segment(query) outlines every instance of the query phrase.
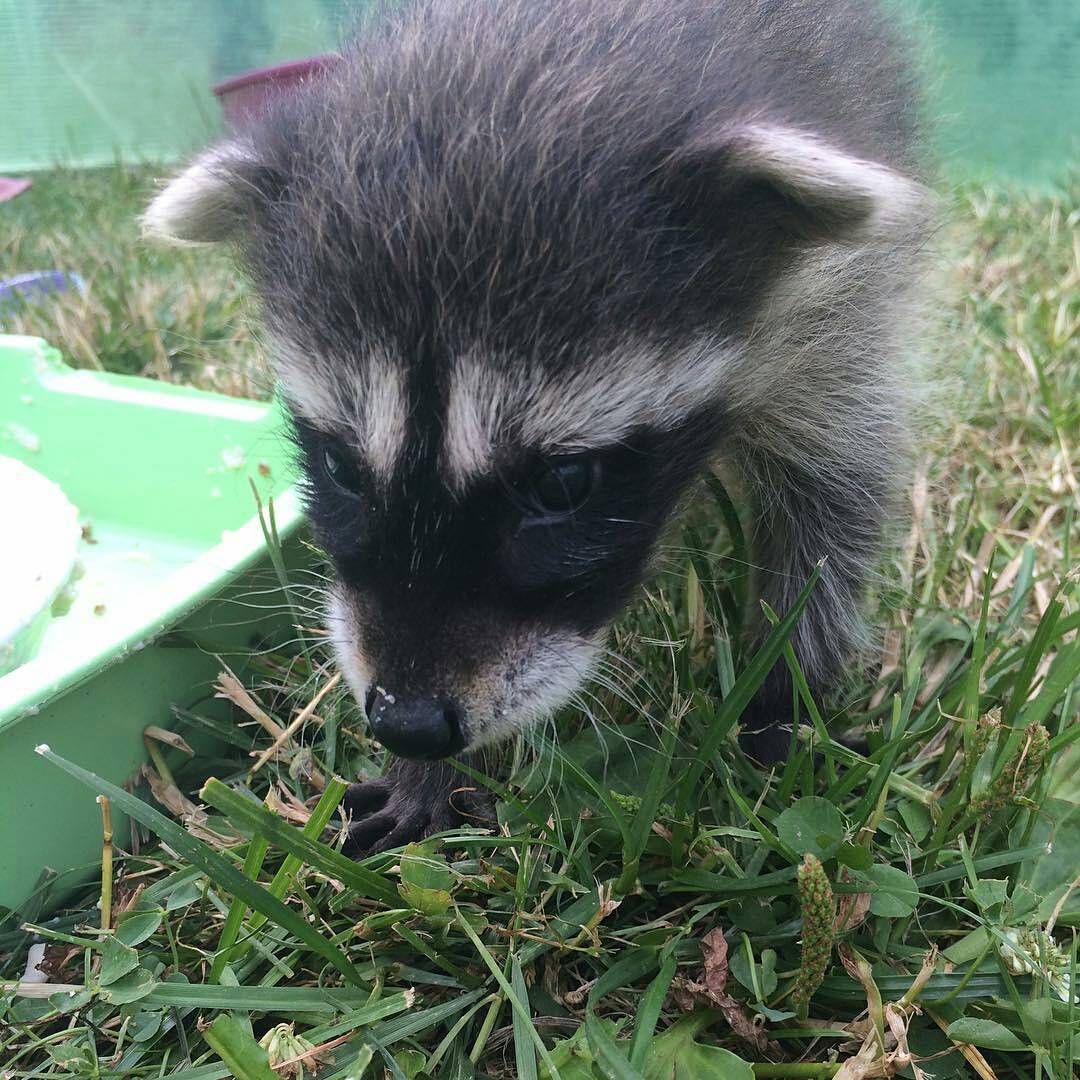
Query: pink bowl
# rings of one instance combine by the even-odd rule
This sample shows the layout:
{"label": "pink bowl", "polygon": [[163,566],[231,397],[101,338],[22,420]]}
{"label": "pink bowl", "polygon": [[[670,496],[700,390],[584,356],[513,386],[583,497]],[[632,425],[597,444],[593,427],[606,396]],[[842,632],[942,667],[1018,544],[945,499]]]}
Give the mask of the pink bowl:
{"label": "pink bowl", "polygon": [[32,179],[19,179],[0,176],[0,202],[13,198],[25,191],[32,185]]}
{"label": "pink bowl", "polygon": [[331,53],[252,70],[223,80],[211,88],[220,101],[226,122],[235,127],[260,112],[269,102],[282,93],[298,88],[335,64],[339,58]]}

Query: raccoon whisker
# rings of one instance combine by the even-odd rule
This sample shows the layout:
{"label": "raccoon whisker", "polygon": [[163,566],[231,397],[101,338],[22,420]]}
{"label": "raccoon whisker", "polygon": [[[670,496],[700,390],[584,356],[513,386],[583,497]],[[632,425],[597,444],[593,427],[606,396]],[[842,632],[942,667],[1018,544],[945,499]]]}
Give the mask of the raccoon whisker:
{"label": "raccoon whisker", "polygon": [[659,703],[660,699],[658,692],[652,684],[646,671],[641,666],[632,664],[616,652],[605,648],[603,652],[599,666],[624,683],[628,689],[642,688],[648,698],[655,702]]}
{"label": "raccoon whisker", "polygon": [[601,736],[602,727],[591,707],[579,691],[571,699],[582,714],[587,720],[597,736],[601,749],[604,776],[606,775],[610,762],[610,757],[607,742]]}
{"label": "raccoon whisker", "polygon": [[299,567],[290,571],[291,574],[306,577],[310,577],[327,584],[333,584],[333,578],[328,574],[318,571],[311,567]]}
{"label": "raccoon whisker", "polygon": [[[529,750],[535,760],[544,761],[546,756],[545,786],[557,790],[561,787],[563,776],[560,759],[555,754],[543,755],[540,736],[546,736],[550,743],[557,745],[558,739],[558,733],[554,718],[550,715],[538,729],[524,731],[520,737],[523,743]],[[555,782],[555,768],[559,768],[558,783]]]}
{"label": "raccoon whisker", "polygon": [[[605,774],[610,763],[610,757],[607,740],[600,737],[604,730],[621,741],[630,755],[636,766],[637,762],[636,750],[653,751],[655,747],[639,738],[635,737],[627,731],[625,726],[614,723],[600,701],[596,703],[604,714],[598,719],[591,709],[585,707],[585,703],[579,701],[578,704],[589,720],[600,741],[603,751]],[[592,700],[597,700],[589,695]]]}
{"label": "raccoon whisker", "polygon": [[601,654],[596,663],[594,671],[603,675],[614,683],[619,690],[628,693],[633,692],[638,682],[637,673],[620,666],[613,662],[611,658]]}
{"label": "raccoon whisker", "polygon": [[612,722],[611,714],[599,697],[586,687],[581,687],[572,697],[570,701],[575,707],[588,713],[595,723],[594,707],[602,714],[606,722]]}
{"label": "raccoon whisker", "polygon": [[599,647],[599,653],[605,663],[623,672],[627,678],[637,681],[644,673],[640,665],[610,646],[604,644]]}
{"label": "raccoon whisker", "polygon": [[[660,549],[663,554],[696,554],[710,560],[742,567],[760,573],[778,573],[774,569],[733,555],[713,552],[702,549],[674,546],[665,546]],[[675,564],[670,564],[672,570],[678,571],[685,568]]]}
{"label": "raccoon whisker", "polygon": [[634,711],[641,714],[648,713],[647,709],[635,694],[633,688],[623,684],[603,671],[598,669],[593,675],[591,681],[595,684],[606,690]]}
{"label": "raccoon whisker", "polygon": [[605,646],[601,648],[599,666],[624,682],[627,687],[635,687],[640,684],[644,684],[653,697],[655,694],[648,682],[646,669],[621,655],[615,650]]}

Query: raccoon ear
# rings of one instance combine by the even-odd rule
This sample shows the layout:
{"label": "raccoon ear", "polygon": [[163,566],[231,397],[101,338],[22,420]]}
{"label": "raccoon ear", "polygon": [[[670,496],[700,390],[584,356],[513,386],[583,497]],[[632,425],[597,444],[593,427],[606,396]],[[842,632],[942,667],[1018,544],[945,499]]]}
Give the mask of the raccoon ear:
{"label": "raccoon ear", "polygon": [[929,193],[923,186],[888,167],[850,154],[802,131],[778,126],[754,124],[742,128],[731,142],[731,164],[736,171],[768,183],[806,215],[804,219],[808,228],[837,236],[853,229],[888,227],[903,224],[922,209]]}
{"label": "raccoon ear", "polygon": [[198,244],[220,242],[236,238],[244,221],[249,204],[249,190],[242,175],[246,167],[255,164],[250,148],[236,143],[228,143],[205,152],[166,185],[148,206],[141,219],[142,231],[145,236],[172,244]]}
{"label": "raccoon ear", "polygon": [[819,137],[797,129],[761,122],[705,132],[692,139],[671,159],[684,181],[688,180],[699,211],[710,203],[730,221],[730,214],[759,214],[771,220],[759,224],[777,226],[792,239],[818,243],[845,240],[857,235],[892,231],[923,213],[931,193],[921,184],[886,166],[850,154]]}

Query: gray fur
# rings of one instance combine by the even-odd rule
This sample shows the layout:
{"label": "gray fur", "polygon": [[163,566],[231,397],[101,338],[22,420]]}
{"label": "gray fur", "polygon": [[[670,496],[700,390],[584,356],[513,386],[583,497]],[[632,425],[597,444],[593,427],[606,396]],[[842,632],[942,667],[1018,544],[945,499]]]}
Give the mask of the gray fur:
{"label": "gray fur", "polygon": [[[651,431],[661,447],[650,526],[602,599],[574,614],[544,608],[540,640],[592,640],[644,572],[661,526],[710,457],[717,454],[742,474],[754,510],[761,595],[783,612],[821,557],[828,565],[796,636],[796,650],[815,688],[832,686],[865,640],[861,599],[906,462],[920,256],[931,225],[931,200],[922,182],[911,68],[905,50],[866,0],[429,0],[375,21],[329,75],[202,160],[147,212],[148,230],[192,241],[234,240],[260,292],[282,380],[300,420],[366,456],[383,513],[411,503],[409,587],[444,587],[424,569],[448,562],[442,543],[455,502],[526,449],[568,453]],[[366,632],[378,624],[387,655],[418,639],[412,628],[394,632],[395,603],[374,586],[339,607],[357,614],[341,640],[365,651],[351,666],[383,670]],[[476,670],[498,644],[478,640],[468,647],[471,685],[490,685],[500,716],[467,702],[471,746],[515,721],[503,673]],[[462,692],[446,649],[399,674],[411,693]],[[748,718],[749,727],[771,728],[791,698],[779,672]],[[501,625],[504,643],[536,637],[513,618],[454,615],[445,625]],[[313,519],[334,555],[333,514],[313,504]],[[602,386],[597,405],[567,420],[563,406]],[[518,651],[506,662],[521,680],[530,660]],[[437,602],[424,608],[436,638],[441,618]],[[396,370],[393,394],[379,394],[389,365]]]}

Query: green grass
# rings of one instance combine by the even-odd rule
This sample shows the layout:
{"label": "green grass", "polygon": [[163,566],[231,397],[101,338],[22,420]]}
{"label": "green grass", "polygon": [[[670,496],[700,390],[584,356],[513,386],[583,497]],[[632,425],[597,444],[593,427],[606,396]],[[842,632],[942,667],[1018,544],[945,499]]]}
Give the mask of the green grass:
{"label": "green grass", "polygon": [[[467,829],[439,843],[350,865],[325,841],[342,788],[332,778],[320,792],[280,760],[249,777],[247,751],[270,745],[263,728],[236,727],[218,760],[167,753],[176,783],[208,809],[205,823],[185,829],[147,794],[110,790],[74,763],[55,763],[86,782],[88,814],[99,791],[142,823],[139,855],[116,854],[112,931],[101,932],[97,886],[42,924],[33,903],[0,924],[0,1076],[177,1077],[274,1076],[254,1041],[287,1021],[305,1044],[278,1033],[275,1055],[301,1059],[306,1076],[732,1077],[830,1077],[915,1076],[904,1055],[924,1055],[925,1076],[1067,1079],[1080,1059],[1076,1006],[1061,999],[1065,979],[1076,985],[1080,855],[1080,659],[1076,516],[1080,387],[1080,181],[1052,200],[973,190],[958,198],[936,290],[945,319],[934,350],[949,406],[923,442],[909,514],[878,593],[883,646],[840,703],[815,703],[792,760],[769,776],[752,768],[731,738],[741,706],[774,655],[787,655],[788,612],[759,657],[740,656],[728,633],[745,615],[739,544],[724,528],[724,493],[715,488],[670,540],[664,573],[617,626],[609,669],[562,720],[559,744],[539,733],[489,783],[499,795],[499,834]],[[138,245],[133,220],[149,186],[146,173],[52,174],[3,213],[0,274],[57,265],[81,272],[91,292],[5,317],[9,329],[48,336],[75,361],[247,393],[265,385],[242,291],[218,255],[155,253]],[[354,705],[333,692],[292,747],[327,776],[373,775],[381,764]],[[254,695],[283,727],[329,675],[281,652],[257,660]],[[50,985],[15,989],[32,932],[46,941]],[[800,969],[825,964],[824,979],[800,1002],[791,995]],[[830,736],[847,722],[865,727],[867,751],[851,751]],[[834,906],[844,926],[828,949]]]}
{"label": "green grass", "polygon": [[88,285],[87,295],[0,316],[5,331],[42,335],[63,349],[70,364],[152,377],[243,395],[265,393],[266,382],[259,365],[259,351],[244,316],[245,296],[223,253],[204,249],[164,250],[140,242],[137,220],[153,189],[152,171],[113,169],[96,171],[62,171],[38,175],[30,191],[4,207],[0,219],[0,277],[52,268],[78,271]]}

